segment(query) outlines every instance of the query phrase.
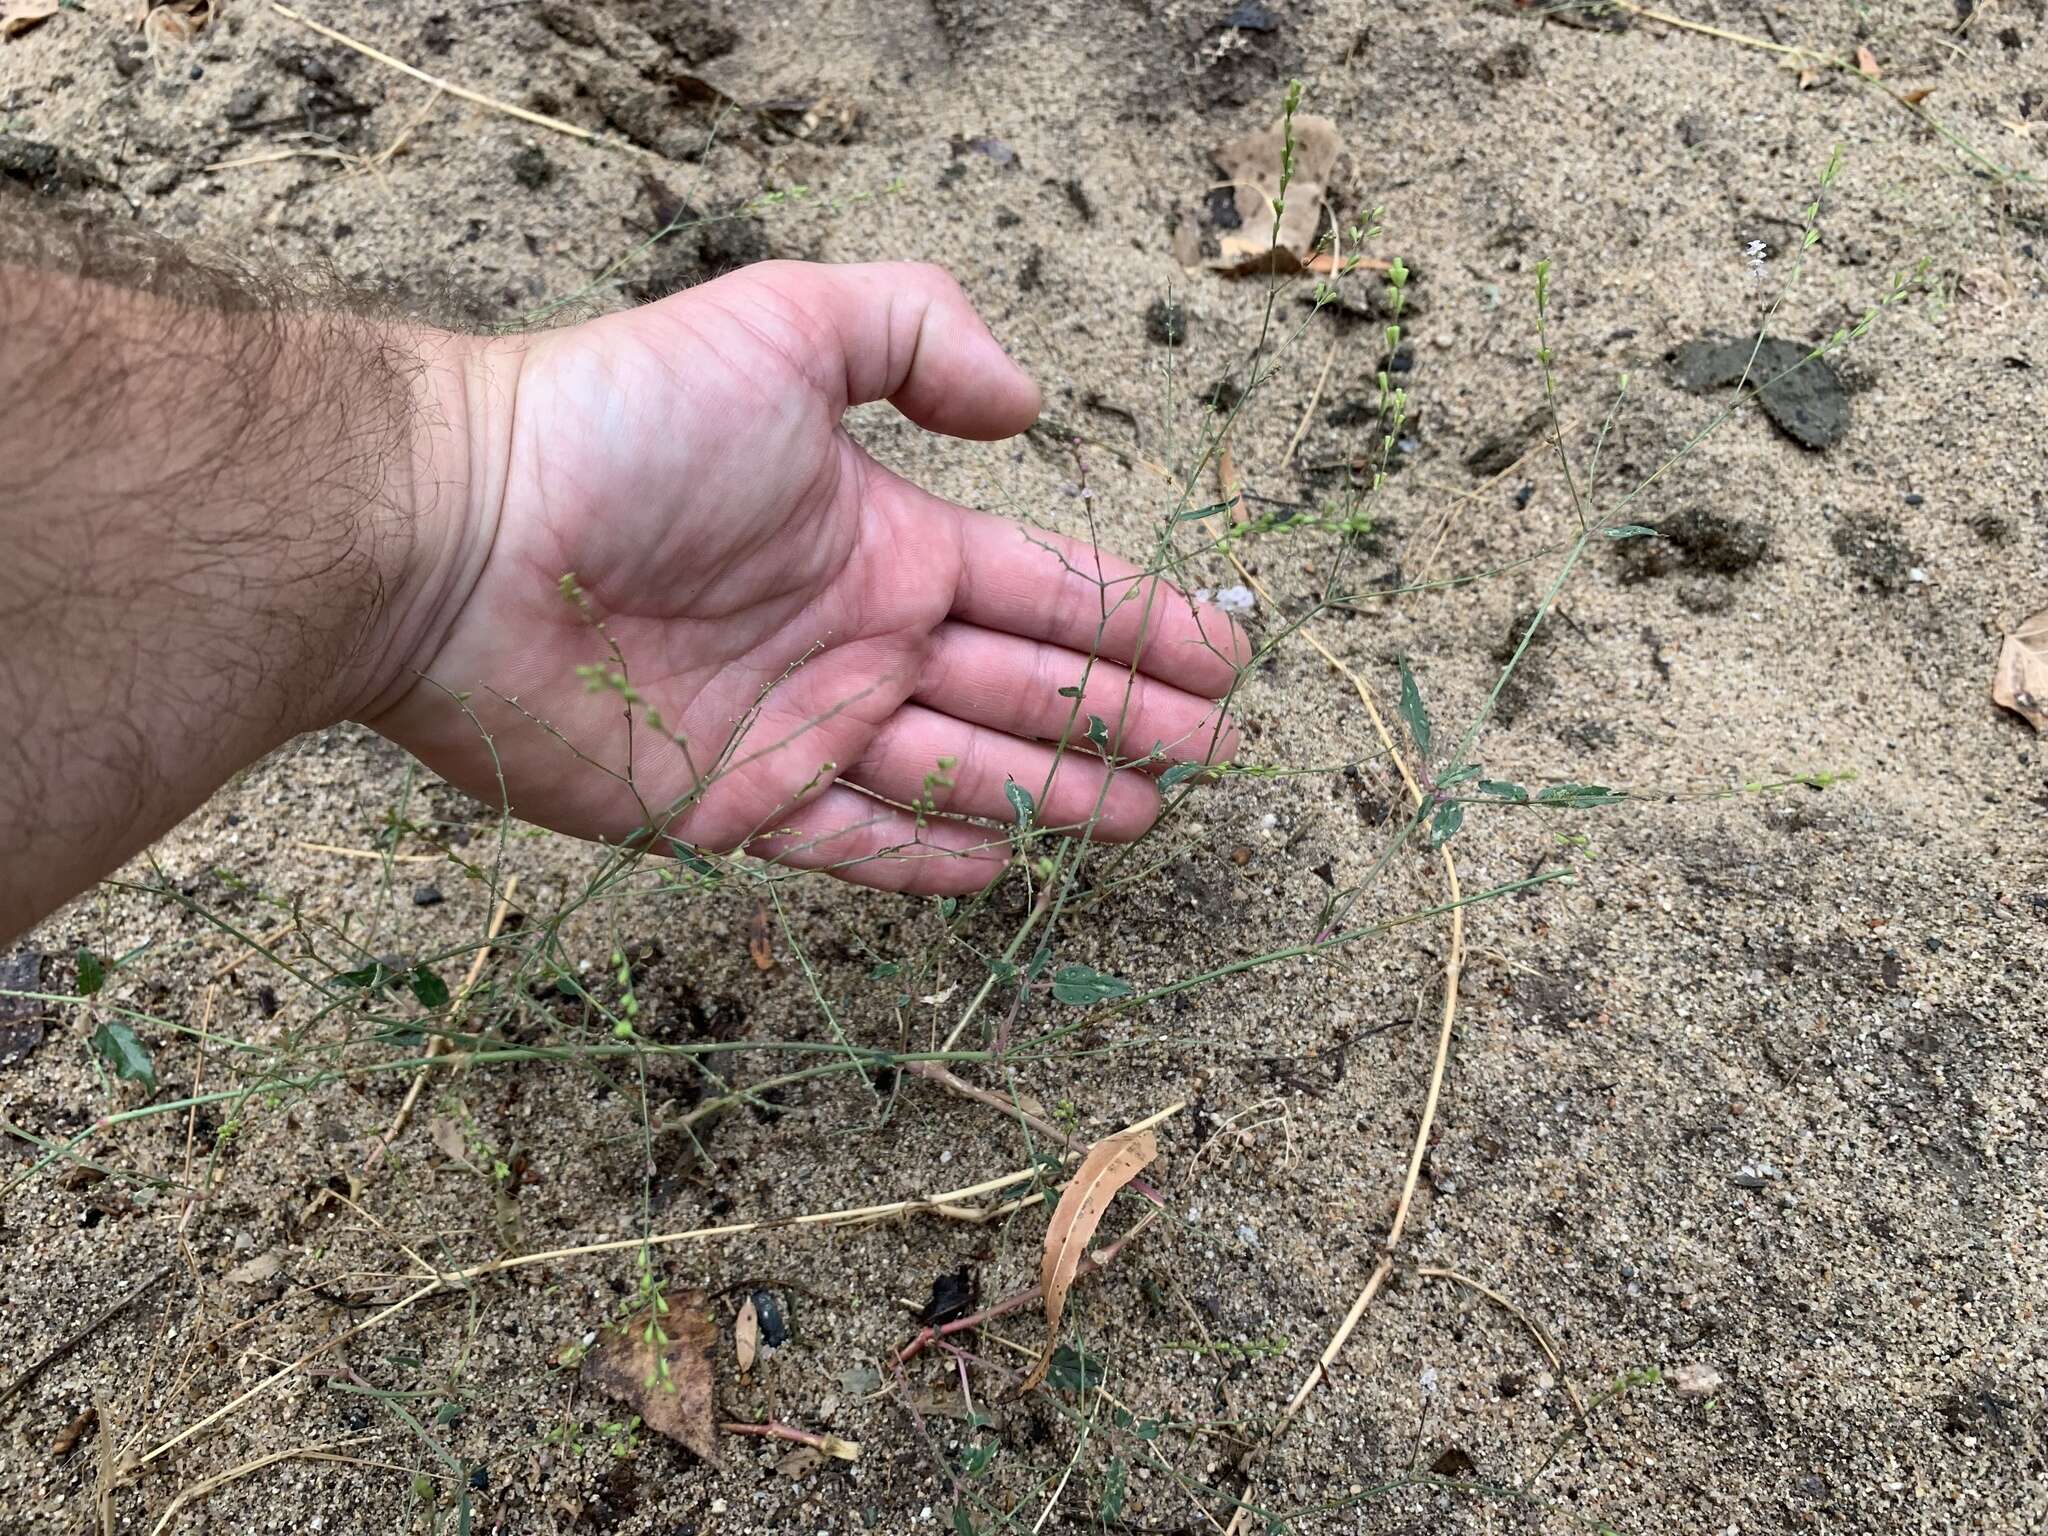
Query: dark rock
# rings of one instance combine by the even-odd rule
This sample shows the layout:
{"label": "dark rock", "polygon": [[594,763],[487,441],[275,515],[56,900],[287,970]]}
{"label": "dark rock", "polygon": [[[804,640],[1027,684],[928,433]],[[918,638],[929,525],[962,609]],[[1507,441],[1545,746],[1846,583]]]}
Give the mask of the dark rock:
{"label": "dark rock", "polygon": [[[25,998],[0,996],[0,1067],[11,1066],[23,1060],[41,1044],[47,1031],[47,1018],[44,1005]],[[24,944],[0,960],[0,991],[32,992],[41,990],[42,952]]]}
{"label": "dark rock", "polygon": [[137,40],[124,40],[114,44],[110,51],[114,70],[123,80],[131,80],[141,74],[147,62],[146,48]]}
{"label": "dark rock", "polygon": [[224,110],[224,117],[231,123],[244,123],[252,120],[262,111],[267,99],[267,91],[258,86],[246,85],[237,88],[231,95]]}
{"label": "dark rock", "polygon": [[1256,0],[1240,0],[1226,14],[1222,24],[1225,29],[1266,33],[1277,31],[1280,25],[1279,19],[1268,7]]}
{"label": "dark rock", "polygon": [[450,19],[446,13],[436,13],[428,16],[422,24],[420,35],[421,46],[429,54],[446,55],[452,47],[453,33]]}
{"label": "dark rock", "polygon": [[545,152],[537,146],[526,146],[511,156],[510,164],[514,178],[524,188],[537,191],[550,183],[555,176],[555,168]]}
{"label": "dark rock", "polygon": [[1187,315],[1182,307],[1163,298],[1153,300],[1144,313],[1144,322],[1147,338],[1156,344],[1176,348],[1184,345],[1187,335]]}
{"label": "dark rock", "polygon": [[761,1343],[771,1348],[779,1348],[788,1341],[790,1333],[779,1299],[774,1291],[762,1289],[753,1291],[751,1297],[756,1311]]}
{"label": "dark rock", "polygon": [[930,1298],[916,1316],[917,1322],[928,1327],[937,1327],[965,1316],[974,1309],[978,1291],[975,1274],[971,1267],[964,1265],[957,1270],[939,1275],[932,1284]]}
{"label": "dark rock", "polygon": [[14,182],[43,196],[58,196],[100,181],[98,177],[67,153],[48,143],[8,133],[0,133],[0,178]]}
{"label": "dark rock", "polygon": [[1845,435],[1849,422],[1848,396],[1840,378],[1826,358],[1811,357],[1812,348],[1797,342],[1767,336],[1759,343],[1754,337],[1729,340],[1705,338],[1681,345],[1668,359],[1679,385],[1696,393],[1745,381],[1745,388],[1760,388],[1760,404],[1773,423],[1804,447],[1817,450],[1831,446]]}
{"label": "dark rock", "polygon": [[422,884],[414,888],[412,899],[414,906],[422,908],[436,906],[444,902],[445,896],[436,884]]}
{"label": "dark rock", "polygon": [[1234,190],[1227,186],[1216,186],[1209,189],[1205,196],[1205,218],[1208,225],[1215,230],[1234,230],[1241,227],[1242,219],[1237,209]]}

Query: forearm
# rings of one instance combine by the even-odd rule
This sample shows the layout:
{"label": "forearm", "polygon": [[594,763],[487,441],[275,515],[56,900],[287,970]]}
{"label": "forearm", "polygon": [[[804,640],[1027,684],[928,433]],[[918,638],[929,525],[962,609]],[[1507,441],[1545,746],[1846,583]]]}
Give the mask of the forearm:
{"label": "forearm", "polygon": [[22,221],[0,244],[0,770],[0,935],[16,932],[175,824],[230,775],[294,735],[369,708],[431,621],[433,586],[446,576],[446,486],[462,479],[462,448],[436,404],[451,389],[451,340],[429,331],[323,311],[158,251],[109,267],[103,250]]}

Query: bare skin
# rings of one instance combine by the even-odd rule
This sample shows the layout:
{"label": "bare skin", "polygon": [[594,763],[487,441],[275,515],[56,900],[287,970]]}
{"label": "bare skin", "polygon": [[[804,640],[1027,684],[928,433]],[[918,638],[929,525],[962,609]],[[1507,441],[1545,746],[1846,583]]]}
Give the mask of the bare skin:
{"label": "bare skin", "polygon": [[[533,337],[495,341],[313,309],[215,303],[152,275],[148,286],[63,273],[0,249],[0,702],[17,728],[0,762],[0,933],[17,932],[158,836],[239,768],[302,731],[360,718],[487,802],[527,819],[585,837],[740,850],[891,890],[959,894],[987,883],[1005,858],[1001,836],[967,818],[1009,818],[1006,779],[1029,789],[1047,825],[1093,823],[1097,838],[1130,839],[1150,826],[1160,801],[1151,775],[1168,762],[1227,758],[1237,741],[1217,704],[1248,652],[1234,625],[1124,562],[931,497],[871,459],[840,422],[848,406],[885,398],[919,427],[959,437],[1004,438],[1031,424],[1039,398],[948,277],[932,267],[763,264],[651,306]],[[1087,676],[1080,712],[1119,725],[1123,768],[1087,754],[1062,689]]]}

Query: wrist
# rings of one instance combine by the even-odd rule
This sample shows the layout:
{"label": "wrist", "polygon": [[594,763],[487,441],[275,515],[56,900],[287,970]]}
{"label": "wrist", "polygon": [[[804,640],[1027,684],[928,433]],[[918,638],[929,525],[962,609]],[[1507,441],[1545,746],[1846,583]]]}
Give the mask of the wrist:
{"label": "wrist", "polygon": [[387,591],[357,661],[356,675],[334,716],[373,722],[393,708],[421,680],[478,582],[495,541],[507,470],[511,406],[524,343],[412,327],[391,340],[417,360],[408,377],[410,421],[405,445],[391,471],[392,557],[386,564]]}

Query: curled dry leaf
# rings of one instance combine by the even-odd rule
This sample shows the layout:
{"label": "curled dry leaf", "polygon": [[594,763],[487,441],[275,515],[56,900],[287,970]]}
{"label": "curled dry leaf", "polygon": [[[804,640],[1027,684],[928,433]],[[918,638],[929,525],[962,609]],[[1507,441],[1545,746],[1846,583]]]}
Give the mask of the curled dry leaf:
{"label": "curled dry leaf", "polygon": [[[647,1426],[688,1449],[707,1462],[716,1463],[715,1377],[711,1359],[717,1335],[703,1291],[670,1291],[667,1311],[656,1318],[650,1310],[637,1313],[624,1322],[607,1326],[580,1366],[581,1377],[607,1396],[630,1407]],[[667,1342],[650,1337],[650,1324],[657,1323]]]}
{"label": "curled dry leaf", "polygon": [[769,914],[765,903],[758,903],[749,926],[748,947],[752,961],[758,970],[765,972],[774,969],[775,958]]}
{"label": "curled dry leaf", "polygon": [[1047,1232],[1041,1267],[1041,1293],[1049,1332],[1042,1353],[1024,1381],[1010,1395],[1014,1398],[1029,1392],[1044,1379],[1056,1352],[1059,1326],[1069,1292],[1088,1245],[1115,1195],[1158,1155],[1155,1135],[1149,1129],[1106,1137],[1091,1148],[1059,1200]]}
{"label": "curled dry leaf", "polygon": [[1325,193],[1341,147],[1337,127],[1329,118],[1297,115],[1293,120],[1293,169],[1276,229],[1273,204],[1281,198],[1281,165],[1286,133],[1285,119],[1264,130],[1216,147],[1212,154],[1232,189],[1241,228],[1219,237],[1219,255],[1212,266],[1235,275],[1257,272],[1297,273],[1311,257],[1322,231]]}
{"label": "curled dry leaf", "polygon": [[35,27],[55,14],[60,8],[60,0],[0,0],[0,37],[12,38]]}
{"label": "curled dry leaf", "polygon": [[229,1270],[225,1278],[232,1283],[243,1285],[257,1285],[274,1278],[282,1268],[282,1258],[274,1252],[265,1252]]}
{"label": "curled dry leaf", "polygon": [[761,1333],[758,1310],[754,1301],[750,1296],[741,1308],[735,1321],[734,1334],[735,1351],[739,1371],[743,1376],[750,1372],[757,1357]]}
{"label": "curled dry leaf", "polygon": [[181,43],[191,41],[213,18],[216,8],[212,0],[139,0],[133,12],[133,24],[141,29],[152,47],[161,42]]}
{"label": "curled dry leaf", "polygon": [[1855,54],[1855,61],[1858,72],[1870,79],[1877,79],[1881,77],[1881,68],[1872,50],[1866,45],[1859,45]]}
{"label": "curled dry leaf", "polygon": [[1992,702],[2022,716],[2037,732],[2048,731],[2048,608],[2033,614],[2005,637],[1995,669],[1991,690]]}

